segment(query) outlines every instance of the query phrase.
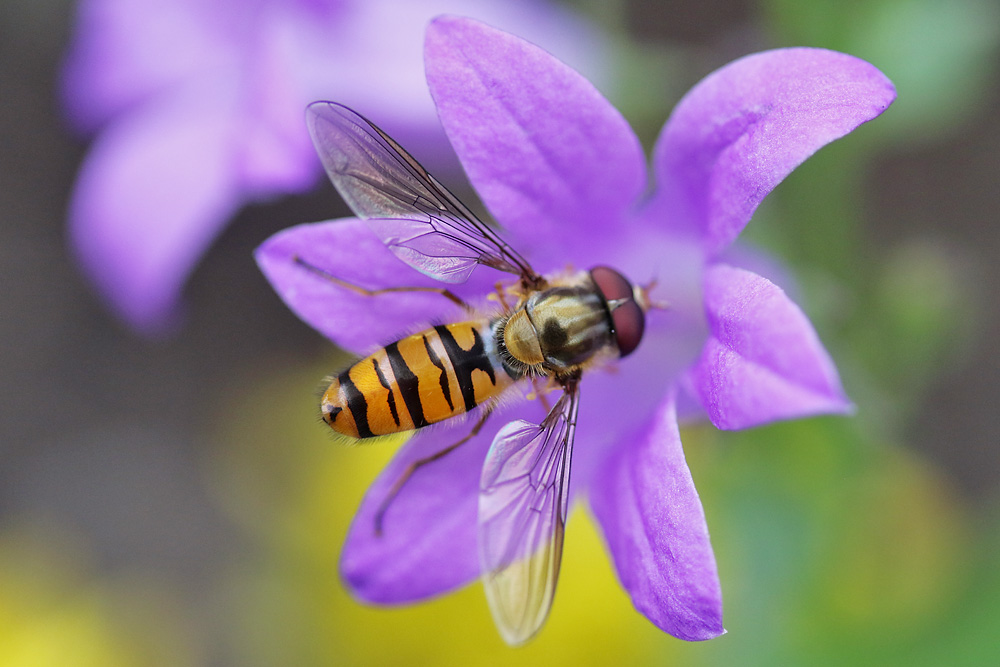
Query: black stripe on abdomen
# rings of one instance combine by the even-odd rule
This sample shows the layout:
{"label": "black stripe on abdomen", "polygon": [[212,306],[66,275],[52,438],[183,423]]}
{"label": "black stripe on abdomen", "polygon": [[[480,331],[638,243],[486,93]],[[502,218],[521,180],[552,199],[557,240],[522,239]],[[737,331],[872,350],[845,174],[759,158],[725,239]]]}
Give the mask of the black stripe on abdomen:
{"label": "black stripe on abdomen", "polygon": [[433,365],[438,368],[440,372],[439,379],[439,383],[444,397],[448,405],[450,410],[454,411],[454,407],[450,392],[450,388],[448,376],[445,367],[433,349],[430,342],[425,335],[422,337],[428,357]]}
{"label": "black stripe on abdomen", "polygon": [[367,402],[364,396],[357,388],[349,375],[349,371],[345,371],[338,377],[338,381],[343,389],[346,397],[347,405],[353,417],[358,433],[359,437],[364,438],[372,437],[375,435],[371,430],[368,421],[367,411],[368,409]]}
{"label": "black stripe on abdomen", "polygon": [[390,385],[382,372],[377,358],[373,358],[373,366],[380,383],[388,392],[388,398],[387,400],[391,415],[396,426],[400,427],[400,420],[398,414],[394,395]]}
{"label": "black stripe on abdomen", "polygon": [[466,411],[470,411],[478,405],[476,398],[472,375],[474,370],[482,370],[488,375],[492,384],[496,385],[496,380],[493,367],[486,353],[482,338],[476,328],[471,327],[474,341],[473,346],[468,350],[464,350],[457,342],[450,330],[445,325],[439,325],[434,328],[441,338],[442,342],[455,371],[459,387],[463,397]]}
{"label": "black stripe on abdomen", "polygon": [[398,343],[392,343],[384,348],[387,355],[401,395],[415,428],[421,428],[429,424],[424,415],[419,392],[418,378],[410,369],[398,348]]}

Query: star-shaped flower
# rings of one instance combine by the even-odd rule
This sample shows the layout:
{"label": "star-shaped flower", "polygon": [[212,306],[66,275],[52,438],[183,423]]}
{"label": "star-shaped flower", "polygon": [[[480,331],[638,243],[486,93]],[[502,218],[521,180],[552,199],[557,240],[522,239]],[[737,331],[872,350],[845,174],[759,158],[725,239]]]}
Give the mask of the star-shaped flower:
{"label": "star-shaped flower", "polygon": [[[654,192],[646,197],[647,173],[642,148],[626,121],[583,77],[536,46],[472,20],[444,17],[431,24],[425,42],[425,73],[443,125],[474,187],[503,229],[502,236],[541,272],[611,265],[638,284],[655,281],[651,296],[669,308],[648,311],[645,336],[636,351],[609,369],[584,374],[572,469],[572,494],[585,495],[601,527],[621,582],[638,609],[660,628],[686,641],[707,639],[723,633],[720,588],[703,510],[684,458],[678,427],[678,408],[705,414],[720,429],[738,429],[778,420],[851,410],[834,366],[805,315],[779,287],[723,255],[767,193],[813,152],[883,112],[896,96],[891,82],[872,65],[845,54],[810,48],[781,49],[743,57],[706,78],[681,100],[652,151]],[[468,423],[451,423],[414,434],[372,486],[361,505],[344,548],[340,570],[355,594],[366,601],[391,604],[421,599],[465,584],[480,576],[476,532],[480,474],[490,444],[503,424],[519,418],[538,424],[545,415],[539,400],[505,404],[469,442],[413,475],[387,510],[381,536],[372,529],[381,503],[407,466],[468,434]],[[397,260],[360,219],[345,219],[292,228],[273,237],[258,250],[258,262],[284,300],[307,322],[346,349],[364,354],[423,323],[461,320],[464,313],[438,295],[415,293],[362,296],[302,269],[296,256],[365,288],[440,285]],[[474,302],[491,293],[498,273],[480,267],[465,284],[450,287],[461,298]]]}
{"label": "star-shaped flower", "polygon": [[427,19],[458,6],[473,8],[498,24],[556,38],[560,50],[577,63],[591,63],[603,48],[596,32],[567,12],[537,0],[211,0],[80,0],[75,35],[64,66],[63,89],[68,118],[76,129],[95,138],[82,165],[69,207],[69,236],[82,267],[112,309],[135,330],[157,334],[174,323],[180,290],[201,255],[243,205],[309,189],[320,169],[302,122],[302,108],[320,95],[333,95],[356,106],[380,108],[398,136],[422,146],[445,146],[412,49],[417,48]]}

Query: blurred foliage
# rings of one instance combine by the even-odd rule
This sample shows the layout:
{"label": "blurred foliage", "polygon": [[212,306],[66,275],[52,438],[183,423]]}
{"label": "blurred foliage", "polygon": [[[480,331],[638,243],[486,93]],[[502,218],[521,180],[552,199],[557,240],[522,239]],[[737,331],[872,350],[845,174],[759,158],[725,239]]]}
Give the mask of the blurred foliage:
{"label": "blurred foliage", "polygon": [[763,3],[767,24],[779,44],[803,44],[837,49],[867,59],[887,74],[897,86],[898,99],[881,118],[822,150],[791,174],[758,211],[743,238],[773,250],[794,267],[804,291],[803,303],[836,358],[848,388],[861,408],[859,416],[884,437],[898,437],[903,420],[914,413],[929,381],[956,362],[975,335],[977,311],[965,259],[941,245],[916,237],[899,238],[888,248],[871,243],[869,227],[879,223],[866,218],[864,195],[875,179],[878,156],[887,151],[904,152],[955,133],[971,115],[981,112],[1000,62],[1000,4],[986,0],[887,0],[839,2],[832,0],[768,0]]}
{"label": "blurred foliage", "polygon": [[[871,61],[896,83],[899,99],[882,118],[819,152],[788,178],[756,215],[746,236],[777,252],[794,266],[805,294],[803,302],[831,350],[859,412],[856,421],[812,420],[725,436],[727,441],[767,447],[757,458],[739,464],[758,467],[756,483],[740,490],[744,512],[760,511],[762,493],[777,515],[801,522],[792,544],[799,558],[786,564],[796,583],[780,582],[811,592],[793,614],[763,613],[804,627],[801,636],[779,640],[787,664],[978,665],[1000,663],[1000,590],[995,567],[998,525],[968,516],[936,471],[913,454],[894,446],[908,418],[920,409],[928,383],[954,365],[968,349],[980,322],[966,260],[939,243],[915,236],[895,239],[888,248],[870,242],[863,194],[871,185],[881,151],[909,151],[957,132],[974,114],[981,113],[997,72],[1000,37],[1000,5],[989,0],[892,0],[851,2],[767,0],[766,15],[779,44],[803,44],[839,49]],[[774,503],[774,494],[795,479],[807,480],[812,492]],[[804,448],[797,463],[781,471],[783,443]],[[726,505],[710,525],[730,535],[733,506]],[[822,456],[835,466],[825,483],[813,473]],[[767,587],[768,582],[757,573],[727,578]],[[729,609],[744,599],[727,590]],[[826,510],[802,521],[806,507]],[[716,540],[717,552],[731,551]]]}
{"label": "blurred foliage", "polygon": [[872,62],[893,80],[900,95],[893,111],[893,122],[878,123],[882,136],[911,145],[956,130],[970,114],[982,111],[983,95],[998,66],[997,56],[1000,39],[1000,5],[992,0],[766,0],[762,4],[778,43],[824,47],[847,52]]}
{"label": "blurred foliage", "polygon": [[102,580],[93,574],[84,545],[65,531],[37,517],[21,525],[7,525],[0,533],[0,663],[6,667],[142,667],[195,665],[197,652],[182,621],[183,614],[170,595],[147,578]]}
{"label": "blurred foliage", "polygon": [[858,422],[831,417],[780,424],[744,432],[721,434],[706,428],[687,434],[686,449],[703,497],[726,590],[729,637],[741,637],[730,646],[719,640],[717,664],[893,664],[891,650],[880,663],[867,653],[875,646],[905,646],[935,626],[942,611],[952,605],[968,571],[968,521],[959,503],[935,471],[906,451],[867,440]]}

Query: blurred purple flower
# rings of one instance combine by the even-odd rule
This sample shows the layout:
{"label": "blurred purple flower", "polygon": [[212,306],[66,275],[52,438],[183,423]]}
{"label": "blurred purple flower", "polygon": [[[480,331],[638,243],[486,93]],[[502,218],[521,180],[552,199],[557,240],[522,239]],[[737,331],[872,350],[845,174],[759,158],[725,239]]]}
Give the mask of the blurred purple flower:
{"label": "blurred purple flower", "polygon": [[[542,36],[562,55],[592,71],[600,61],[601,41],[584,23],[539,0],[80,0],[75,37],[65,62],[63,89],[68,118],[79,132],[96,136],[80,171],[69,209],[70,241],[85,271],[118,315],[141,332],[158,333],[173,322],[180,290],[196,262],[231,217],[246,203],[306,190],[313,185],[320,168],[302,121],[304,107],[316,98],[331,95],[362,108],[380,108],[388,129],[418,148],[446,146],[415,54],[430,16],[459,7],[524,34]],[[433,148],[422,157],[434,161]]]}
{"label": "blurred purple flower", "polygon": [[[743,57],[706,78],[679,103],[653,150],[654,192],[646,198],[647,175],[641,146],[625,120],[582,76],[541,50],[517,38],[469,20],[442,17],[430,25],[425,44],[426,77],[449,139],[486,206],[504,227],[504,237],[542,272],[607,263],[639,282],[657,280],[652,298],[669,303],[669,309],[649,311],[646,335],[638,350],[609,372],[584,375],[573,465],[573,494],[586,492],[620,576],[636,607],[661,629],[686,640],[708,639],[722,633],[720,587],[703,511],[682,451],[677,422],[678,404],[696,405],[721,429],[738,429],[782,419],[850,411],[835,368],[804,314],[778,287],[757,274],[721,259],[766,194],[813,152],[883,112],[896,96],[891,82],[870,64],[841,53],[809,48],[782,49]],[[382,604],[420,599],[463,585],[480,575],[476,549],[477,495],[483,459],[499,427],[517,417],[538,424],[544,414],[537,400],[508,406],[474,439],[412,477],[389,509],[381,538],[373,534],[374,513],[406,465],[467,434],[468,424],[450,424],[414,434],[368,491],[342,552],[341,572],[358,597]],[[334,271],[338,277],[369,288],[435,284],[393,257],[360,220],[348,219],[294,227],[273,237],[258,250],[258,262],[284,300],[306,321],[346,349],[363,353],[422,322],[461,318],[459,311],[434,294],[390,294],[372,298],[348,292],[296,266],[293,255]],[[478,270],[468,283],[451,288],[468,301],[489,294],[495,273]]]}

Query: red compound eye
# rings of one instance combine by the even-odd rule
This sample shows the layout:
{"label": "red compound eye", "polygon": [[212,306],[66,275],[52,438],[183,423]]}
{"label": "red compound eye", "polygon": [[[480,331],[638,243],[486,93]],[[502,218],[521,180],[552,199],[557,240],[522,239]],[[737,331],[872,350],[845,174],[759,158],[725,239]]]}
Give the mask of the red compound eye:
{"label": "red compound eye", "polygon": [[[645,313],[635,300],[631,283],[617,271],[605,266],[599,266],[591,269],[590,274],[596,286],[612,309],[611,314],[615,337],[620,355],[624,357],[633,352],[639,344],[643,336],[645,321]],[[626,300],[616,306],[613,302],[617,300]]]}

